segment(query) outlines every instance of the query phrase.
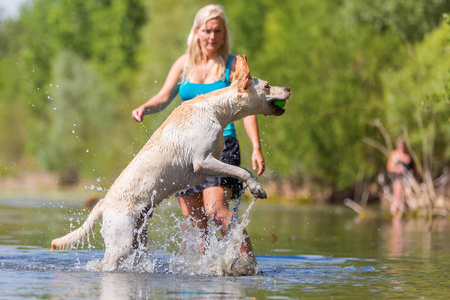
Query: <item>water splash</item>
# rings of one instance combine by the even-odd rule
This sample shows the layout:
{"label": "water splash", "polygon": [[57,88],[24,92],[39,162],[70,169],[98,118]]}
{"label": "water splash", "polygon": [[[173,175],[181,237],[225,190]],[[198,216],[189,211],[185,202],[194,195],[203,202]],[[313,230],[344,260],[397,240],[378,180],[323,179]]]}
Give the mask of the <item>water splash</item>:
{"label": "water splash", "polygon": [[243,231],[249,222],[249,213],[255,201],[253,201],[242,216],[242,222],[232,222],[225,237],[220,236],[218,228],[214,226],[210,233],[209,238],[204,248],[202,253],[199,246],[204,241],[199,231],[192,227],[188,221],[183,224],[187,229],[183,231],[182,250],[174,257],[173,264],[174,269],[177,273],[193,275],[216,275],[221,276],[228,275],[232,276],[247,275],[255,275],[257,272],[257,264],[254,257],[242,257],[240,251],[241,246],[246,236]]}
{"label": "water splash", "polygon": [[[119,271],[146,273],[163,273],[187,275],[230,276],[253,275],[257,274],[257,263],[255,257],[242,257],[240,251],[241,246],[245,239],[244,229],[249,223],[249,215],[256,198],[241,216],[241,222],[231,223],[226,236],[222,237],[219,229],[213,223],[209,224],[209,236],[206,242],[200,231],[192,226],[190,220],[183,220],[173,214],[170,216],[175,219],[176,232],[171,232],[167,225],[161,227],[155,226],[151,230],[159,236],[165,237],[162,242],[149,241],[149,245],[140,245],[127,256],[119,265]],[[84,267],[88,271],[98,271],[102,262],[98,260],[92,260]],[[156,223],[159,217],[164,223],[169,223],[156,213],[150,225]],[[172,248],[178,248],[179,252],[174,252]]]}

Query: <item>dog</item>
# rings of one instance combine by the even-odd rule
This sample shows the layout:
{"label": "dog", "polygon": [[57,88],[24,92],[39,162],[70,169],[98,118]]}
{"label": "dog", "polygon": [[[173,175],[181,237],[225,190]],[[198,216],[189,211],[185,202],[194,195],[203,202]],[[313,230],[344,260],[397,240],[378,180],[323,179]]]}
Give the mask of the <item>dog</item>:
{"label": "dog", "polygon": [[277,101],[285,101],[291,97],[290,87],[272,87],[266,81],[250,76],[246,56],[237,55],[236,69],[231,86],[199,96],[178,106],[154,133],[149,140],[114,182],[104,198],[96,204],[82,226],[73,232],[52,241],[50,250],[61,249],[68,249],[84,241],[92,232],[96,222],[103,216],[102,234],[105,244],[105,253],[101,263],[100,271],[112,271],[117,269],[121,260],[128,255],[133,246],[134,235],[141,225],[139,221],[143,212],[147,212],[175,193],[201,183],[208,176],[229,176],[237,178],[244,182],[255,197],[266,199],[267,195],[255,177],[245,168],[229,165],[219,161],[224,146],[223,131],[226,125],[249,115],[259,114],[280,116],[286,111],[272,102]]}

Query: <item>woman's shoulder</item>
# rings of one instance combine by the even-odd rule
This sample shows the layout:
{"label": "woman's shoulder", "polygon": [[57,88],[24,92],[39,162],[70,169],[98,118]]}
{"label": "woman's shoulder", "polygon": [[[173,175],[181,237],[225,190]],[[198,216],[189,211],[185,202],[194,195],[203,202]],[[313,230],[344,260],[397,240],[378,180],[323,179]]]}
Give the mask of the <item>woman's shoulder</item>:
{"label": "woman's shoulder", "polygon": [[169,76],[174,77],[172,78],[177,78],[183,73],[187,60],[187,55],[185,54],[183,54],[174,62],[169,72]]}
{"label": "woman's shoulder", "polygon": [[188,60],[188,54],[186,53],[182,55],[175,61],[174,66],[181,67],[181,69],[185,69],[184,68]]}
{"label": "woman's shoulder", "polygon": [[182,60],[186,62],[188,60],[189,56],[189,54],[187,53],[182,54],[178,59],[181,60]]}

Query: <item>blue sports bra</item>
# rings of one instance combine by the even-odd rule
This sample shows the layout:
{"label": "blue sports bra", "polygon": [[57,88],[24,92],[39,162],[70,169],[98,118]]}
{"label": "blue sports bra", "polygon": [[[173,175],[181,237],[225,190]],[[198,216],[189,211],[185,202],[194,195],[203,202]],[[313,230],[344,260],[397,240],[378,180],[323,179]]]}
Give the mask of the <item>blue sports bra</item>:
{"label": "blue sports bra", "polygon": [[[230,75],[230,71],[231,63],[233,59],[234,55],[230,55],[229,60],[228,58],[227,66],[225,71],[224,78],[213,83],[206,84],[202,83],[191,83],[186,79],[180,84],[178,92],[182,100],[186,101],[190,100],[199,95],[205,94],[215,90],[221,89],[226,87],[231,84]],[[229,136],[236,137],[236,133],[234,123],[230,123],[232,124],[228,124],[224,130],[223,136]]]}

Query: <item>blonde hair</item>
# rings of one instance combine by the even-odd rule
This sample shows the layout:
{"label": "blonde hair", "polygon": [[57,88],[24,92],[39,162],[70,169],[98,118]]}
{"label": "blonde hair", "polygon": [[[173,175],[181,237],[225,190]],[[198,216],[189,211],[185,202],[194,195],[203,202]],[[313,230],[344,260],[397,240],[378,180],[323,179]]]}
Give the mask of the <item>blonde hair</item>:
{"label": "blonde hair", "polygon": [[186,77],[190,70],[192,70],[197,64],[201,63],[202,57],[202,52],[198,38],[195,33],[203,24],[212,19],[218,19],[222,20],[225,30],[225,36],[222,44],[217,56],[213,58],[215,62],[216,66],[215,70],[216,74],[224,74],[226,67],[227,60],[230,54],[230,45],[224,12],[222,7],[219,5],[207,5],[198,11],[195,17],[194,22],[187,40],[187,44],[188,60],[185,69],[183,73],[183,77]]}

